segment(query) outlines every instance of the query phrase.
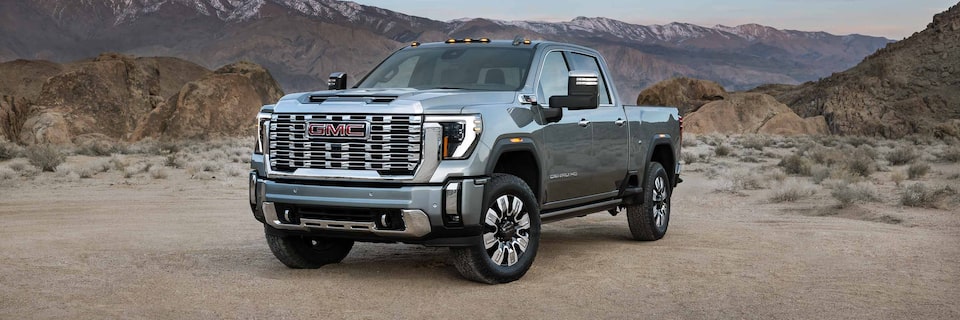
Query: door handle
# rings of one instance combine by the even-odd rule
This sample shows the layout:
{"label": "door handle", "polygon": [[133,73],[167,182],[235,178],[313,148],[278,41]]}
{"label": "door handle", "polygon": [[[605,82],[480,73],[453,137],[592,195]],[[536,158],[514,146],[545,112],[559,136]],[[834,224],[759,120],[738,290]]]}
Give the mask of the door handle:
{"label": "door handle", "polygon": [[581,119],[578,123],[580,127],[587,127],[590,123],[591,122],[585,119]]}
{"label": "door handle", "polygon": [[626,122],[625,120],[618,118],[615,122],[616,125],[619,126],[623,126]]}

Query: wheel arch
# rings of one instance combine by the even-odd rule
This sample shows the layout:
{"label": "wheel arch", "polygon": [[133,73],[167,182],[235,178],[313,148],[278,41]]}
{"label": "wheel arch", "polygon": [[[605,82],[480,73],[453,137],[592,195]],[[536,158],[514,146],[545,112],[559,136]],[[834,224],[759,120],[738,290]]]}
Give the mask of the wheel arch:
{"label": "wheel arch", "polygon": [[533,139],[525,137],[518,137],[516,138],[501,138],[494,145],[490,153],[492,161],[488,161],[485,172],[487,174],[501,173],[510,174],[516,176],[525,182],[533,192],[538,203],[542,204],[544,198],[542,178],[543,177],[541,160],[536,151],[537,149]]}
{"label": "wheel arch", "polygon": [[676,170],[677,161],[672,143],[673,141],[669,135],[658,135],[658,137],[653,139],[652,147],[648,159],[651,162],[659,162],[667,171],[671,186],[674,187],[678,184]]}

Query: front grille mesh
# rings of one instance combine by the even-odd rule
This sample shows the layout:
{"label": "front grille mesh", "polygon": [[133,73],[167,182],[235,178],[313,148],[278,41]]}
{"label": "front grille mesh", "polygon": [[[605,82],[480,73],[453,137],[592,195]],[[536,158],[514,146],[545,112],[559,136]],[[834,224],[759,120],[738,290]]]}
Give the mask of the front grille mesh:
{"label": "front grille mesh", "polygon": [[[412,175],[421,161],[422,137],[422,115],[329,115],[307,114],[274,114],[270,124],[269,141],[270,164],[273,170],[291,172],[299,168],[353,170],[374,170],[383,175]],[[307,135],[307,125],[311,122],[337,122],[339,121],[364,121],[369,124],[370,134],[367,140],[348,140],[324,137],[311,137]]]}

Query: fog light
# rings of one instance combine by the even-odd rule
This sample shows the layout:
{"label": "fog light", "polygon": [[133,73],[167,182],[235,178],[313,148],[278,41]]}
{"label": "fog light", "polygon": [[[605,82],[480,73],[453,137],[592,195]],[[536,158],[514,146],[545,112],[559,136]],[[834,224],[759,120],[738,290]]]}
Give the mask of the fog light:
{"label": "fog light", "polygon": [[443,197],[444,201],[443,206],[444,220],[445,224],[452,225],[462,225],[460,207],[461,190],[460,181],[456,181],[454,182],[448,182],[445,186],[443,192]]}

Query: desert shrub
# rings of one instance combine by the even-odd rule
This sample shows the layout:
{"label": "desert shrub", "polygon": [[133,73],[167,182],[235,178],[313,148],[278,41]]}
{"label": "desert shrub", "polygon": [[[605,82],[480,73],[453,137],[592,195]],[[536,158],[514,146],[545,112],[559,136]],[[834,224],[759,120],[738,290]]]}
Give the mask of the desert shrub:
{"label": "desert shrub", "polygon": [[939,160],[947,162],[954,163],[960,162],[960,146],[951,146],[945,148],[939,156]]}
{"label": "desert shrub", "polygon": [[16,178],[20,175],[15,171],[9,168],[4,168],[0,167],[0,181],[11,180]]}
{"label": "desert shrub", "polygon": [[886,159],[890,162],[891,165],[903,165],[909,163],[913,161],[919,157],[916,152],[914,148],[909,146],[903,146],[894,149],[886,155]]}
{"label": "desert shrub", "polygon": [[786,202],[793,202],[812,196],[816,193],[816,188],[812,185],[800,183],[799,181],[792,181],[790,182],[784,183],[774,188],[773,192],[769,199],[770,201],[775,203]]}
{"label": "desert shrub", "polygon": [[128,164],[124,157],[118,155],[114,155],[109,161],[109,163],[113,169],[118,171],[123,172],[127,171],[127,168]]}
{"label": "desert shrub", "polygon": [[131,154],[154,155],[162,155],[166,153],[161,147],[160,143],[155,140],[151,138],[147,138],[128,145],[123,146],[122,148],[125,154]]}
{"label": "desert shrub", "polygon": [[846,159],[844,166],[849,172],[853,173],[862,177],[867,177],[876,171],[876,162],[871,158],[867,156],[860,154],[854,154]]}
{"label": "desert shrub", "polygon": [[696,154],[691,152],[683,152],[682,151],[681,156],[683,163],[687,164],[691,164],[696,163],[699,159],[699,155]]}
{"label": "desert shrub", "polygon": [[852,204],[856,203],[872,201],[878,201],[879,199],[876,190],[871,186],[873,185],[858,183],[860,184],[852,184],[844,182],[841,182],[834,186],[831,191],[831,196],[838,200],[840,208],[845,208]]}
{"label": "desert shrub", "polygon": [[172,154],[174,154],[181,151],[183,146],[179,143],[174,141],[163,141],[158,144],[158,146],[159,150],[163,153]]}
{"label": "desert shrub", "polygon": [[689,135],[685,135],[682,140],[681,144],[683,148],[688,148],[695,147],[699,144],[695,136]]}
{"label": "desert shrub", "polygon": [[51,145],[35,145],[26,149],[24,153],[30,164],[36,167],[42,171],[50,172],[54,172],[58,166],[64,162],[66,158],[60,151],[59,149]]}
{"label": "desert shrub", "polygon": [[79,155],[96,156],[108,156],[116,152],[117,152],[117,146],[112,142],[107,140],[91,139],[92,140],[85,141],[76,147],[75,153]]}
{"label": "desert shrub", "polygon": [[726,192],[739,193],[744,190],[757,190],[765,188],[764,181],[762,176],[752,171],[742,170],[737,170],[735,171],[727,171],[723,184],[718,190]]}
{"label": "desert shrub", "polygon": [[862,136],[847,136],[845,139],[846,143],[854,147],[859,147],[863,145],[867,145],[873,147],[877,146],[877,142],[875,138]]}
{"label": "desert shrub", "polygon": [[725,157],[731,155],[733,150],[728,146],[722,143],[720,143],[714,148],[714,152],[716,156],[721,157]]}
{"label": "desert shrub", "polygon": [[167,156],[164,165],[170,167],[178,169],[182,169],[186,167],[188,163],[184,154],[178,153],[172,153]]}
{"label": "desert shrub", "polygon": [[783,158],[778,164],[787,174],[799,175],[804,176],[809,176],[812,164],[810,160],[798,153],[794,154]]}
{"label": "desert shrub", "polygon": [[845,150],[834,148],[826,148],[821,146],[817,146],[809,149],[805,152],[814,163],[830,166],[843,162],[847,155]]}
{"label": "desert shrub", "polygon": [[930,164],[922,163],[914,163],[909,166],[907,170],[908,175],[909,179],[913,180],[921,178],[927,174],[931,168]]}
{"label": "desert shrub", "polygon": [[12,159],[18,157],[22,151],[20,147],[13,143],[5,142],[0,142],[0,161]]}
{"label": "desert shrub", "polygon": [[747,163],[760,163],[763,162],[759,159],[755,157],[751,156],[745,156],[740,158],[740,162]]}
{"label": "desert shrub", "polygon": [[741,143],[744,148],[753,149],[760,151],[763,151],[764,147],[772,146],[773,141],[769,137],[762,135],[750,135],[743,137]]}
{"label": "desert shrub", "polygon": [[830,168],[824,165],[817,164],[810,167],[810,174],[811,178],[814,183],[819,184],[828,178],[831,178],[832,172]]}
{"label": "desert shrub", "polygon": [[9,168],[15,172],[21,172],[27,169],[28,163],[20,162],[13,162],[8,165]]}
{"label": "desert shrub", "polygon": [[779,183],[781,183],[787,179],[787,176],[783,171],[779,170],[773,170],[775,171],[769,173],[765,175],[766,179],[770,181],[775,181]]}
{"label": "desert shrub", "polygon": [[891,181],[895,183],[895,185],[899,187],[904,180],[906,180],[907,176],[903,171],[894,171],[891,175]]}
{"label": "desert shrub", "polygon": [[948,186],[932,187],[928,187],[921,183],[917,183],[904,188],[901,192],[901,197],[900,201],[902,205],[911,207],[928,208],[943,208],[945,200],[957,196],[957,191]]}
{"label": "desert shrub", "polygon": [[90,167],[86,166],[85,166],[75,169],[75,172],[78,174],[79,178],[83,179],[92,178],[96,173],[94,169]]}
{"label": "desert shrub", "polygon": [[149,172],[150,176],[154,179],[165,179],[169,176],[167,172],[164,168],[160,167],[153,167],[155,168],[151,168]]}

